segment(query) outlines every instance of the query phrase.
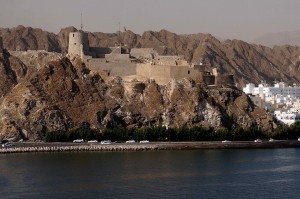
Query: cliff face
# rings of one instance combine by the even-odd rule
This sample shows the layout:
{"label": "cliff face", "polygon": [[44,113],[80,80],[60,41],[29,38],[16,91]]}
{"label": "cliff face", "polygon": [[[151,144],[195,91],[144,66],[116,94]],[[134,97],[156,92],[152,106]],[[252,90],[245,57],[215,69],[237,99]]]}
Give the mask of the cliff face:
{"label": "cliff face", "polygon": [[[6,51],[0,55],[1,89],[0,108],[0,138],[19,138],[40,139],[46,130],[52,130],[76,128],[88,123],[93,128],[113,127],[117,126],[138,127],[153,125],[164,125],[172,127],[187,125],[187,126],[198,125],[218,127],[230,127],[238,124],[246,127],[256,122],[267,130],[272,117],[263,110],[254,106],[246,95],[234,88],[211,88],[201,87],[193,81],[186,79],[171,82],[165,86],[159,86],[154,81],[138,82],[124,82],[118,77],[104,81],[98,73],[92,72],[85,67],[78,58],[69,59],[58,54],[44,52],[10,53]],[[39,59],[32,59],[35,55]],[[43,64],[37,60],[43,60]]]}
{"label": "cliff face", "polygon": [[[150,31],[144,32],[141,36],[130,31],[115,33],[100,33],[102,32],[89,33],[90,46],[95,47],[99,46],[108,47],[121,43],[130,47],[140,47],[153,48],[163,55],[183,55],[190,62],[198,64],[201,62],[206,65],[208,69],[213,67],[217,67],[221,73],[235,75],[239,88],[250,82],[259,83],[263,80],[271,83],[276,80],[282,80],[290,84],[295,83],[300,83],[300,57],[299,59],[300,49],[296,46],[277,46],[270,48],[259,45],[251,44],[238,40],[228,40],[221,42],[209,34],[202,34],[180,35],[164,30],[157,32]],[[67,52],[69,32],[77,30],[73,27],[68,27],[61,30],[58,35],[37,29],[28,27],[18,26],[19,27],[8,29],[0,29],[0,37],[3,37],[3,47],[9,50],[44,50],[65,53]]]}

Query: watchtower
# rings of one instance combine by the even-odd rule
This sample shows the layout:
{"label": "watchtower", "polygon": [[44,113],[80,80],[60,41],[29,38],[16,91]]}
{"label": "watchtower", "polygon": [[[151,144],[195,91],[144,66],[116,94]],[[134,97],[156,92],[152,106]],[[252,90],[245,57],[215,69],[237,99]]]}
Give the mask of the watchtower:
{"label": "watchtower", "polygon": [[88,34],[81,30],[80,31],[74,32],[70,32],[69,35],[69,41],[68,50],[68,54],[78,55],[82,57],[84,54],[88,54],[89,50],[89,47]]}

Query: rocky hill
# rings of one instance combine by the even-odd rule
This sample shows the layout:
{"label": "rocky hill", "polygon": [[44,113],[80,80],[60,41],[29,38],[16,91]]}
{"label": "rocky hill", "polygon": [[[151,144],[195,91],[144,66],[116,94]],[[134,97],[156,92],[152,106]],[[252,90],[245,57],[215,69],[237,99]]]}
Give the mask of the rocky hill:
{"label": "rocky hill", "polygon": [[14,28],[8,29],[10,28],[0,28],[0,35],[3,39],[3,44],[4,48],[11,50],[18,50],[22,51],[27,50],[42,50],[60,52],[61,48],[56,35],[54,33],[50,33],[42,30],[38,28],[25,27],[20,25]]}
{"label": "rocky hill", "polygon": [[[106,47],[115,45],[121,43],[130,47],[142,47],[153,48],[163,55],[183,55],[189,62],[197,64],[201,62],[205,64],[207,68],[218,67],[220,72],[226,74],[234,74],[239,87],[241,87],[250,82],[259,83],[263,80],[271,83],[276,80],[282,80],[291,84],[296,83],[300,83],[300,72],[299,68],[300,54],[300,50],[298,46],[277,46],[271,48],[260,45],[251,44],[238,40],[227,40],[222,42],[209,34],[202,34],[180,35],[164,30],[157,32],[150,31],[144,32],[141,36],[130,31],[109,34],[99,32],[89,33],[90,46],[101,46]],[[61,30],[57,35],[38,29],[28,27],[18,26],[19,27],[8,29],[0,29],[0,35],[3,39],[3,47],[10,50],[43,50],[59,52],[66,55],[68,43],[68,36],[69,32],[77,30],[73,27],[68,27]]]}
{"label": "rocky hill", "polygon": [[159,86],[154,81],[136,82],[124,82],[118,77],[110,79],[104,79],[98,74],[87,69],[77,57],[69,58],[57,53],[50,53],[45,51],[9,52],[5,50],[0,55],[0,107],[0,138],[27,138],[33,140],[39,140],[47,130],[69,129],[88,124],[93,128],[113,127],[117,126],[138,127],[153,125],[166,125],[172,127],[197,125],[219,127],[230,127],[238,125],[249,127],[253,122],[266,129],[270,129],[269,122],[273,121],[271,116],[263,110],[253,105],[249,98],[239,90],[235,88],[209,88],[203,87],[188,79],[170,82],[167,86]]}

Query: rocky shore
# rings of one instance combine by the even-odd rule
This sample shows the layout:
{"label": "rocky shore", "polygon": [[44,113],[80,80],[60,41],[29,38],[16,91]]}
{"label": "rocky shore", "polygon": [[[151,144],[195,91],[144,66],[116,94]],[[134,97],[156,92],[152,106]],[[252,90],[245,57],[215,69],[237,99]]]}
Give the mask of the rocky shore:
{"label": "rocky shore", "polygon": [[300,148],[300,141],[289,140],[287,141],[276,141],[272,142],[264,141],[260,143],[250,142],[233,142],[223,143],[219,141],[213,142],[163,142],[142,144],[138,143],[131,144],[127,144],[123,143],[119,144],[102,145],[99,143],[82,143],[78,144],[74,143],[17,143],[13,146],[5,147],[0,148],[0,154],[11,153],[17,153],[40,152],[68,152],[91,151],[137,151],[160,150],[186,150],[209,149],[253,149],[288,148]]}

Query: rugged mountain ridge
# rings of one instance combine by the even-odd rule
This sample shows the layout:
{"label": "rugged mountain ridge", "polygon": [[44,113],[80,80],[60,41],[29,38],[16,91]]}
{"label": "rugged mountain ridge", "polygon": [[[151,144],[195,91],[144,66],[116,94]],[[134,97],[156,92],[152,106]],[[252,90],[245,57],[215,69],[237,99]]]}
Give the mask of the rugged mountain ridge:
{"label": "rugged mountain ridge", "polygon": [[[213,67],[217,67],[220,73],[229,74],[233,74],[239,87],[241,87],[250,82],[257,83],[264,81],[271,83],[276,80],[281,80],[291,84],[296,83],[300,83],[300,72],[299,68],[300,54],[300,50],[298,46],[276,46],[271,48],[260,45],[251,44],[238,40],[227,40],[222,42],[209,34],[202,34],[180,35],[164,30],[158,32],[146,31],[141,36],[130,31],[113,33],[103,33],[99,32],[89,33],[90,46],[101,46],[105,47],[112,46],[121,43],[130,47],[134,47],[153,48],[163,55],[183,55],[189,62],[197,64],[201,62],[206,65],[209,70]],[[68,36],[69,32],[77,30],[73,27],[68,27],[63,29],[56,35],[42,30],[29,27],[19,26],[11,29],[5,28],[0,28],[0,35],[3,39],[3,47],[9,50],[43,50],[59,52],[66,54],[68,45]]]}
{"label": "rugged mountain ridge", "polygon": [[10,52],[4,50],[0,55],[1,90],[0,105],[0,138],[11,138],[15,139],[26,138],[33,140],[40,140],[46,131],[75,128],[87,124],[94,128],[114,127],[118,126],[139,127],[154,125],[164,125],[172,127],[197,125],[219,127],[232,127],[238,125],[248,127],[255,123],[266,129],[270,129],[269,122],[273,121],[272,116],[255,106],[246,95],[236,88],[211,88],[203,87],[188,79],[170,82],[167,86],[160,86],[153,81],[139,82],[125,82],[119,77],[104,80],[99,74],[87,69],[78,57],[63,57],[59,54],[42,51]]}

